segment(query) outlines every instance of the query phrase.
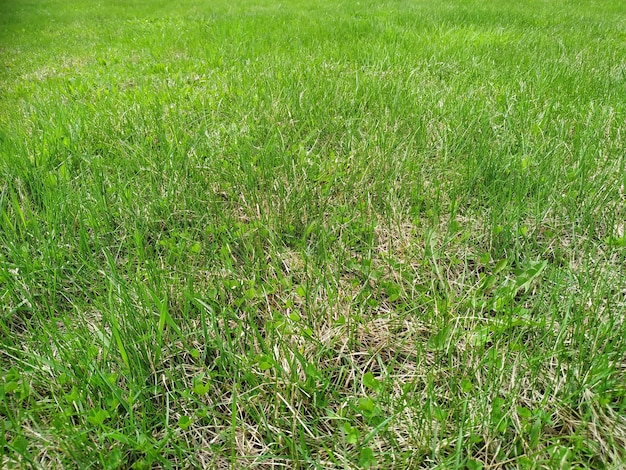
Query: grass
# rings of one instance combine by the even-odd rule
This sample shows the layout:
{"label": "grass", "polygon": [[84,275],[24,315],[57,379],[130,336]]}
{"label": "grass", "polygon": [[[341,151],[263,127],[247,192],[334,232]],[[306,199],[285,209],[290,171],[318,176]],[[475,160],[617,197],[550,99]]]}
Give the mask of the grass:
{"label": "grass", "polygon": [[0,2],[0,465],[4,468],[501,468],[622,468],[626,463],[626,100],[626,6],[622,1],[388,1],[163,1],[12,0]]}

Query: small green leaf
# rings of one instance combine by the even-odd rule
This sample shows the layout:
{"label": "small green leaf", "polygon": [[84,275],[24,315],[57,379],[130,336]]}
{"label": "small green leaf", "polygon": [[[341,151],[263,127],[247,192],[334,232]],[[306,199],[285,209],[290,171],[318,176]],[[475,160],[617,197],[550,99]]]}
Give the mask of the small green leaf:
{"label": "small green leaf", "polygon": [[451,220],[448,226],[448,229],[451,234],[455,234],[461,231],[463,227],[462,224],[455,220]]}
{"label": "small green leaf", "polygon": [[433,416],[436,420],[440,422],[444,422],[447,418],[448,413],[446,411],[439,407],[434,407],[433,410]]}
{"label": "small green leaf", "polygon": [[116,431],[112,431],[107,433],[107,436],[111,439],[126,445],[132,445],[131,443],[131,439],[123,433],[121,432]]}
{"label": "small green leaf", "polygon": [[493,273],[496,274],[503,270],[507,265],[508,264],[508,260],[506,259],[502,259],[496,263]]}
{"label": "small green leaf", "polygon": [[28,441],[22,436],[17,436],[11,443],[11,447],[18,453],[22,455],[27,455],[28,453]]}
{"label": "small green leaf", "polygon": [[106,398],[105,401],[108,410],[116,410],[120,403],[119,399],[113,396],[112,397]]}
{"label": "small green leaf", "polygon": [[363,379],[363,385],[377,392],[380,390],[381,386],[381,382],[375,378],[373,374],[370,372],[368,372],[364,374]]}
{"label": "small green leaf", "polygon": [[528,419],[532,417],[533,416],[532,411],[527,408],[522,406],[518,406],[516,409],[518,414],[521,418]]}
{"label": "small green leaf", "polygon": [[450,328],[449,326],[446,326],[430,337],[428,341],[428,345],[430,349],[435,350],[440,350],[445,349],[448,335]]}
{"label": "small green leaf", "polygon": [[508,428],[510,423],[509,419],[505,417],[504,417],[499,420],[497,427],[498,432],[502,434],[504,434]]}
{"label": "small green leaf", "polygon": [[181,429],[186,430],[190,427],[193,421],[190,417],[182,415],[179,419],[177,424]]}
{"label": "small green leaf", "polygon": [[401,298],[402,291],[401,286],[394,282],[384,282],[382,283],[389,302],[394,302]]}
{"label": "small green leaf", "polygon": [[485,290],[489,289],[494,286],[498,278],[494,275],[489,275],[485,277],[484,277],[481,283],[480,289]]}
{"label": "small green leaf", "polygon": [[482,327],[470,333],[469,338],[469,343],[473,346],[477,347],[481,347],[488,343],[491,339],[491,328],[487,327]]}
{"label": "small green leaf", "polygon": [[78,390],[76,386],[73,386],[70,392],[71,393],[65,394],[65,398],[68,402],[69,403],[76,402],[79,400],[80,396]]}
{"label": "small green leaf", "polygon": [[109,452],[104,453],[104,468],[108,470],[109,469],[118,469],[122,467],[123,463],[123,455],[120,449],[116,447]]}
{"label": "small green leaf", "polygon": [[61,431],[65,429],[69,424],[67,418],[62,414],[57,414],[53,419],[51,423],[54,428],[59,431]]}
{"label": "small green leaf", "polygon": [[377,406],[373,399],[369,397],[363,397],[358,400],[357,406],[361,413],[364,418],[371,420],[379,417],[382,413],[381,407]]}
{"label": "small green leaf", "polygon": [[533,417],[542,423],[552,426],[553,424],[550,414],[548,414],[545,410],[539,409],[541,410],[537,410],[533,413]]}
{"label": "small green leaf", "polygon": [[361,411],[366,412],[372,412],[375,408],[375,403],[372,398],[368,397],[363,397],[358,399],[358,407]]}
{"label": "small green leaf", "polygon": [[373,467],[376,465],[376,461],[373,450],[369,446],[361,449],[359,456],[358,464],[361,468],[368,469]]}
{"label": "small green leaf", "polygon": [[461,382],[461,390],[466,393],[468,393],[472,391],[473,387],[473,385],[471,381],[467,379],[462,379]]}
{"label": "small green leaf", "polygon": [[55,188],[57,185],[57,177],[54,173],[50,173],[46,175],[46,176],[43,180],[44,186],[47,188]]}
{"label": "small green leaf", "polygon": [[194,379],[194,383],[192,389],[193,393],[200,396],[205,395],[208,391],[210,387],[210,383],[204,383],[200,380],[196,381]]}
{"label": "small green leaf", "polygon": [[466,461],[466,466],[468,470],[482,470],[484,465],[480,462],[474,459],[470,459]]}
{"label": "small green leaf", "polygon": [[16,367],[12,367],[6,374],[4,379],[8,382],[14,381],[15,382],[19,381],[21,376],[19,371]]}
{"label": "small green leaf", "polygon": [[305,367],[305,373],[308,378],[311,378],[316,379],[321,378],[321,375],[319,371],[314,364],[310,363],[308,363]]}
{"label": "small green leaf", "polygon": [[147,460],[143,459],[140,459],[133,463],[133,464],[130,469],[137,470],[148,470],[152,468],[152,464]]}
{"label": "small green leaf", "polygon": [[100,408],[93,408],[88,414],[86,419],[90,423],[97,426],[102,426],[106,420],[110,418],[110,415],[108,411]]}
{"label": "small green leaf", "polygon": [[605,243],[606,243],[610,246],[618,247],[621,248],[626,247],[626,235],[624,235],[620,237],[614,236],[610,236],[605,239]]}
{"label": "small green leaf", "polygon": [[257,362],[260,369],[264,371],[270,369],[274,367],[274,363],[273,359],[266,355],[261,355],[263,356],[260,356]]}
{"label": "small green leaf", "polygon": [[516,280],[515,293],[522,291],[527,292],[531,284],[543,271],[547,265],[547,261],[546,260],[533,263],[525,270],[521,272]]}
{"label": "small green leaf", "polygon": [[360,437],[360,433],[358,429],[354,427],[347,422],[343,424],[343,432],[345,433],[347,442],[354,445],[358,443]]}

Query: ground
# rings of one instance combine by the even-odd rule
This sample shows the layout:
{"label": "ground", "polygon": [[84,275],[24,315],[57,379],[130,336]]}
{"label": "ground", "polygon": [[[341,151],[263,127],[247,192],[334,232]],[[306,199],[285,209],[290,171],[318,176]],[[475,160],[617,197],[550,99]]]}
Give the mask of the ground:
{"label": "ground", "polygon": [[576,1],[390,1],[206,0],[157,1],[16,0],[0,3],[0,408],[1,468],[459,468],[623,468],[626,461],[626,158],[626,4],[618,0]]}

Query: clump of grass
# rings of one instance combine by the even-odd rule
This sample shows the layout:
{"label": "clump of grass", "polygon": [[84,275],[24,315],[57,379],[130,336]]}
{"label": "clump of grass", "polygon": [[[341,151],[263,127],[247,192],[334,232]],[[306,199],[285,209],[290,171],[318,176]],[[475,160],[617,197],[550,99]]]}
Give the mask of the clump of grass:
{"label": "clump of grass", "polygon": [[203,468],[305,467],[322,468],[618,468],[626,460],[625,364],[624,360],[626,173],[624,147],[622,4],[603,0],[601,10],[564,2],[485,5],[476,2],[428,3],[244,2],[207,4],[194,0],[107,5],[49,0],[32,5],[20,0],[0,6],[3,66],[0,75],[0,221],[0,458],[2,467]]}

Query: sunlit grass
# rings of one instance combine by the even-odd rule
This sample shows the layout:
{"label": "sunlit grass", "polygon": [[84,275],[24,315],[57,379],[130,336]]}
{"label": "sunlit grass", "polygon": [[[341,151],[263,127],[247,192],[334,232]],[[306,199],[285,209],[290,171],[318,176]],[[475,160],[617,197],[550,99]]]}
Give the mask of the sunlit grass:
{"label": "sunlit grass", "polygon": [[80,468],[621,468],[626,458],[626,314],[625,5],[611,0],[575,5],[571,2],[376,2],[164,1],[86,2],[16,0],[0,4],[0,455],[3,467]]}

